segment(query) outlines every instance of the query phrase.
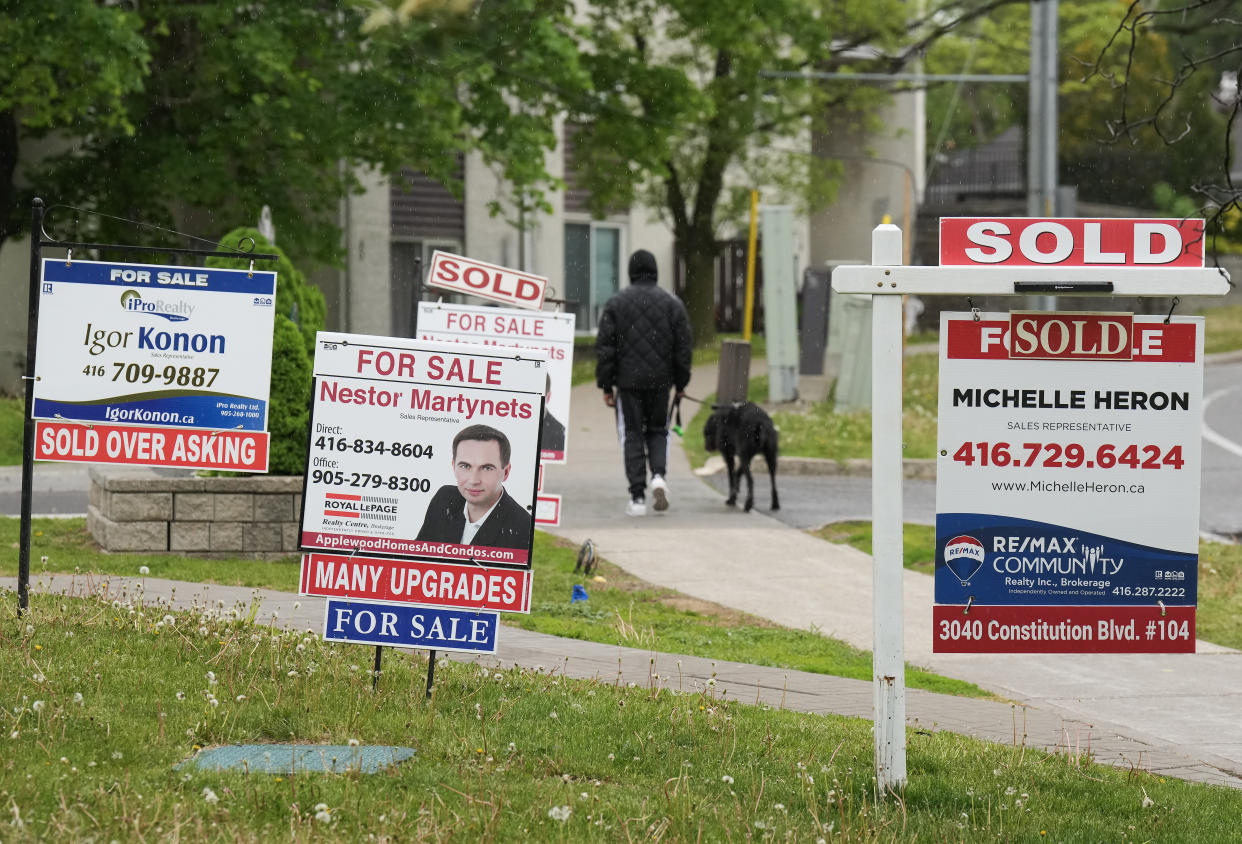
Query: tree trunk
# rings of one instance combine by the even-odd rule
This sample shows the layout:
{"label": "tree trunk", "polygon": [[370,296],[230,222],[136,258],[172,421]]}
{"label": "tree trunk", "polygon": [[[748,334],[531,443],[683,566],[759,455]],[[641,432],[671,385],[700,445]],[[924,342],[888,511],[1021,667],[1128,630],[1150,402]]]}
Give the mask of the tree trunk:
{"label": "tree trunk", "polygon": [[16,206],[17,192],[14,180],[17,165],[18,149],[18,131],[15,113],[11,110],[0,112],[0,248],[5,241],[20,230],[20,209]]}
{"label": "tree trunk", "polygon": [[710,233],[696,232],[692,230],[681,241],[686,273],[686,284],[684,296],[696,346],[712,346],[716,341],[716,315],[714,267],[715,243]]}

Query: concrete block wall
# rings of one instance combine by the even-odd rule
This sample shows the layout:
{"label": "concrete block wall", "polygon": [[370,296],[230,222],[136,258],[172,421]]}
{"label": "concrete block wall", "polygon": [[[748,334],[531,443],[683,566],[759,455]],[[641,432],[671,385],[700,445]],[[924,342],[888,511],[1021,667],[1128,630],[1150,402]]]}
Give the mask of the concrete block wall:
{"label": "concrete block wall", "polygon": [[272,559],[297,554],[302,492],[302,477],[260,475],[241,477],[169,477],[147,468],[92,468],[87,525],[91,534],[104,550],[118,552],[179,553],[208,558],[237,557]]}

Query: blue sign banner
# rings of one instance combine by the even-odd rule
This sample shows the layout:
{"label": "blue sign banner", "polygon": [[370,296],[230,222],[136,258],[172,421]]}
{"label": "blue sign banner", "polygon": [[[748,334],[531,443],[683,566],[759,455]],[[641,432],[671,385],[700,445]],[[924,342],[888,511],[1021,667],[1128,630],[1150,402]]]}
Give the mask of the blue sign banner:
{"label": "blue sign banner", "polygon": [[330,598],[326,601],[324,635],[325,640],[372,645],[491,654],[496,650],[499,615],[495,612],[368,601],[348,600]]}
{"label": "blue sign banner", "polygon": [[1198,556],[1150,547],[1112,537],[1047,523],[1011,517],[963,513],[941,513],[937,515],[937,542],[935,572],[935,599],[938,604],[964,605],[971,599],[980,605],[1085,605],[1148,606],[1156,604],[1195,606]]}
{"label": "blue sign banner", "polygon": [[271,271],[174,266],[82,261],[66,262],[60,259],[44,259],[43,278],[44,283],[62,282],[126,287],[151,296],[184,294],[199,291],[242,293],[271,296],[275,294],[276,273]]}

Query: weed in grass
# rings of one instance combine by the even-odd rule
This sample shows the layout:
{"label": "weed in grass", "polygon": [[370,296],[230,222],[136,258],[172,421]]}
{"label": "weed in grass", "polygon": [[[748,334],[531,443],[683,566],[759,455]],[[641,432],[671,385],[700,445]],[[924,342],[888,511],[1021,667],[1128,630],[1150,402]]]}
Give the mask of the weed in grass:
{"label": "weed in grass", "polygon": [[[524,841],[711,840],[1023,840],[1094,841],[1107,839],[1226,840],[1242,803],[1238,793],[1097,767],[1081,753],[1072,761],[1017,747],[990,745],[943,733],[911,733],[909,745],[910,786],[900,795],[876,795],[868,721],[792,713],[723,699],[712,685],[678,693],[664,677],[642,688],[565,679],[561,665],[544,671],[499,669],[479,662],[440,660],[432,701],[421,696],[423,654],[393,653],[376,693],[356,647],[326,643],[305,634],[245,623],[249,605],[203,606],[178,614],[145,599],[141,589],[89,600],[36,595],[27,619],[0,621],[0,671],[5,751],[0,767],[0,798],[6,805],[5,840],[362,840],[520,840]],[[252,771],[214,772],[174,766],[206,744],[265,741],[347,745],[402,744],[418,748],[415,759],[377,774]]]}

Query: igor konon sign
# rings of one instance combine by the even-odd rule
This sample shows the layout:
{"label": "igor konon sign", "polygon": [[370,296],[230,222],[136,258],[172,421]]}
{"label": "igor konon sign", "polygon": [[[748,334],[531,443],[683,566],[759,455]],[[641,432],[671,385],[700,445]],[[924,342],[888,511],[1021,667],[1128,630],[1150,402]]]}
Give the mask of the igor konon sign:
{"label": "igor konon sign", "polygon": [[1203,338],[1201,317],[1147,317],[1124,314],[1014,312],[1010,314],[942,314],[937,481],[937,541],[933,643],[935,651],[1120,652],[1194,651],[1198,537]]}
{"label": "igor konon sign", "polygon": [[35,459],[257,471],[266,471],[268,438],[266,433],[276,275],[272,272],[45,259],[42,268],[33,415],[38,420]]}

